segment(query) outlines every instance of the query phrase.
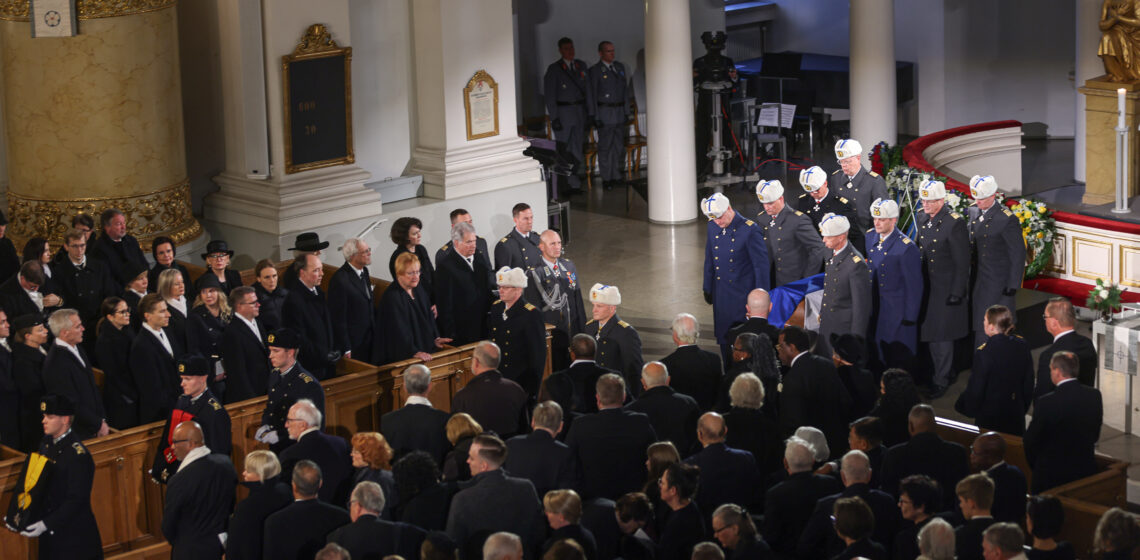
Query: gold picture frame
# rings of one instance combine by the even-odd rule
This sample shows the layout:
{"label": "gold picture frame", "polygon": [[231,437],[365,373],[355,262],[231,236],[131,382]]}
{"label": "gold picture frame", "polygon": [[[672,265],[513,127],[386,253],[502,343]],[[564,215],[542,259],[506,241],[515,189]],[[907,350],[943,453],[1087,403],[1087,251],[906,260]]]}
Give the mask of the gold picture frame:
{"label": "gold picture frame", "polygon": [[469,80],[463,91],[466,122],[467,141],[499,135],[499,95],[497,82],[484,70],[479,69]]}
{"label": "gold picture frame", "polygon": [[[292,53],[282,57],[285,164],[286,174],[339,165],[355,163],[352,132],[351,61],[352,47],[338,47],[324,23],[309,26]],[[294,97],[291,79],[300,67],[292,68],[298,63],[309,63],[326,59],[333,59],[324,70],[338,71],[340,65],[334,61],[339,58],[343,60],[343,93],[344,149],[314,158],[310,156],[296,157],[299,151],[329,149],[328,137],[319,137],[325,127],[318,129],[318,125],[332,124],[334,132],[339,132],[337,124],[340,119],[340,108],[335,102],[340,96],[339,91],[332,91],[329,100],[334,101],[331,115],[325,105],[314,99],[298,99]],[[302,126],[303,134],[318,137],[308,143],[295,141],[293,127],[298,125],[302,114],[312,120],[311,125],[307,120]],[[300,82],[308,82],[312,76],[300,76]]]}

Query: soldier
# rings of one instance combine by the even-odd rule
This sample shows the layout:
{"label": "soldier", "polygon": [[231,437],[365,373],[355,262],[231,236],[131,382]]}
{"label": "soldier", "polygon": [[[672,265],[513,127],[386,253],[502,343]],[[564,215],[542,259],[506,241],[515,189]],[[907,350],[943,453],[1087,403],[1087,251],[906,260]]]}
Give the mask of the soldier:
{"label": "soldier", "polygon": [[824,242],[832,255],[826,262],[824,288],[821,306],[819,335],[816,345],[816,353],[829,358],[832,354],[830,343],[830,335],[854,334],[866,338],[871,315],[871,288],[869,267],[863,258],[848,241],[848,231],[851,225],[847,218],[834,214],[827,214],[821,219],[820,230]]}
{"label": "soldier", "polygon": [[536,396],[542,379],[546,359],[545,328],[541,311],[521,296],[527,285],[527,275],[522,269],[502,267],[496,274],[500,298],[492,304],[487,316],[488,336],[502,350],[498,369],[504,377],[519,384],[533,400]]}
{"label": "soldier", "polygon": [[598,162],[605,191],[622,184],[622,160],[625,152],[624,147],[630,115],[628,100],[630,94],[628,90],[628,80],[624,66],[615,60],[615,49],[612,42],[602,41],[598,47],[600,61],[589,70],[590,88],[593,94],[595,122],[598,139]]}
{"label": "soldier", "polygon": [[933,369],[930,398],[939,398],[945,393],[950,382],[955,341],[968,333],[968,308],[966,304],[970,265],[969,238],[966,221],[945,205],[946,193],[944,183],[937,181],[927,181],[920,186],[919,193],[923,211],[915,214],[918,228],[918,245],[922,252],[925,301],[920,313],[920,341],[928,343]]}
{"label": "soldier", "polygon": [[644,362],[641,349],[641,340],[635,328],[620,319],[616,312],[617,306],[621,305],[621,294],[617,287],[597,283],[590,289],[590,298],[593,318],[587,322],[584,333],[596,339],[596,351],[595,360],[597,366],[620,372],[626,381],[626,385],[635,396],[640,393],[640,373]]}
{"label": "soldier", "polygon": [[[494,269],[491,263],[490,256],[486,239],[477,235],[475,257],[484,261],[487,270],[493,271]],[[453,228],[457,222],[465,222],[473,226],[473,219],[470,213],[466,209],[458,208],[450,212],[450,224]],[[438,266],[452,249],[452,241],[450,240],[436,252],[434,262]]]}
{"label": "soldier", "polygon": [[[800,176],[800,184],[806,192],[797,199],[796,208],[808,216],[812,221],[813,228],[817,228],[823,216],[832,213],[846,217],[852,224],[857,223],[857,213],[851,201],[839,195],[829,196],[831,191],[827,184],[827,177],[824,171],[818,165],[801,171]],[[862,254],[866,254],[862,230],[852,227],[849,231],[849,242]]]}
{"label": "soldier", "polygon": [[871,272],[874,298],[872,307],[877,315],[874,321],[874,345],[879,358],[886,367],[899,367],[913,372],[913,359],[917,351],[917,322],[922,303],[923,287],[921,268],[921,252],[916,244],[896,227],[899,214],[898,204],[892,200],[876,199],[871,208],[875,229],[866,233],[865,242],[868,248],[867,259]]}
{"label": "soldier", "polygon": [[870,212],[870,205],[874,199],[887,199],[888,195],[885,180],[875,172],[866,170],[862,167],[861,160],[863,151],[860,143],[852,139],[842,139],[835,144],[835,153],[841,168],[832,173],[829,183],[831,191],[852,201],[858,216],[857,231],[866,231],[872,227]]}
{"label": "soldier", "polygon": [[102,558],[102,543],[90,501],[95,467],[90,454],[71,427],[76,411],[74,403],[64,396],[46,395],[40,401],[44,434],[37,451],[27,456],[17,482],[17,489],[13,494],[5,521],[8,528],[30,538],[39,537],[39,559]]}
{"label": "soldier", "polygon": [[318,381],[296,359],[301,343],[301,335],[290,329],[284,328],[271,333],[267,339],[270,363],[275,368],[271,371],[268,383],[269,391],[265,409],[262,416],[262,424],[255,434],[256,440],[269,444],[272,451],[279,453],[293,443],[289,438],[286,423],[289,408],[298,400],[304,398],[312,400],[323,414],[324,410],[324,393]]}
{"label": "soldier", "polygon": [[772,265],[770,274],[772,278],[770,286],[774,288],[818,273],[826,256],[826,249],[812,225],[812,221],[802,212],[794,210],[785,204],[783,187],[779,180],[767,181],[761,180],[756,187],[756,193],[767,215],[762,214],[757,218],[767,243],[767,253]]}
{"label": "soldier", "polygon": [[974,176],[970,179],[970,190],[976,206],[968,208],[970,240],[977,251],[977,269],[972,290],[972,304],[976,346],[986,340],[983,321],[987,309],[993,305],[1002,305],[1011,310],[1016,310],[1015,296],[1022,283],[1026,257],[1026,247],[1019,220],[1007,207],[996,203],[997,184],[992,176]]}
{"label": "soldier", "polygon": [[512,209],[512,215],[515,226],[513,230],[505,236],[497,243],[494,253],[496,268],[521,268],[525,271],[531,268],[542,266],[541,251],[537,248],[541,240],[538,234],[533,231],[533,212],[528,204],[519,202]]}
{"label": "soldier", "polygon": [[769,257],[762,230],[753,222],[736,213],[725,195],[717,193],[701,201],[701,209],[708,219],[705,253],[703,288],[706,303],[714,304],[714,330],[722,352],[722,357],[727,363],[731,352],[732,339],[727,337],[728,330],[736,322],[746,320],[745,313],[749,291],[759,288],[767,290],[770,284]]}
{"label": "soldier", "polygon": [[[583,151],[584,135],[589,123],[593,122],[595,117],[593,96],[587,74],[589,66],[583,61],[575,58],[574,42],[566,36],[558,40],[558,48],[561,56],[559,60],[549,65],[544,76],[544,94],[547,111],[556,140],[561,144],[565,144],[568,151],[575,159],[572,172],[569,178],[570,191],[580,191],[580,174],[586,171],[583,165]],[[504,266],[507,264],[496,261],[496,266]]]}
{"label": "soldier", "polygon": [[559,371],[568,367],[570,363],[568,349],[571,336],[583,332],[585,320],[581,288],[576,269],[572,262],[562,257],[562,239],[555,230],[547,230],[541,234],[539,247],[542,252],[543,267],[530,269],[525,299],[538,307],[543,315],[543,322],[554,325],[551,343],[552,371]]}
{"label": "soldier", "polygon": [[178,470],[181,463],[173,450],[174,430],[183,422],[190,420],[198,423],[204,435],[204,443],[214,452],[229,455],[232,449],[231,432],[231,418],[221,403],[207,387],[207,379],[212,369],[209,360],[197,355],[188,355],[178,360],[178,370],[181,380],[182,393],[167,420],[160,443],[160,451],[156,453],[151,475],[156,482],[164,483]]}

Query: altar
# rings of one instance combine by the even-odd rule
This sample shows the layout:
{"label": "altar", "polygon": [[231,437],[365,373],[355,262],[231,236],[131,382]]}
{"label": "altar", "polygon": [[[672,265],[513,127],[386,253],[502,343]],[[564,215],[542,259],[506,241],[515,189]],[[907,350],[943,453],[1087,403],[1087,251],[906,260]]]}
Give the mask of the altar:
{"label": "altar", "polygon": [[1137,410],[1136,403],[1140,402],[1140,397],[1137,393],[1138,389],[1134,381],[1140,369],[1140,313],[1132,309],[1125,309],[1126,317],[1107,322],[1099,319],[1092,323],[1092,340],[1098,354],[1096,383],[1102,395],[1104,414],[1103,421],[1105,425],[1130,434],[1136,434],[1138,429],[1132,419]]}

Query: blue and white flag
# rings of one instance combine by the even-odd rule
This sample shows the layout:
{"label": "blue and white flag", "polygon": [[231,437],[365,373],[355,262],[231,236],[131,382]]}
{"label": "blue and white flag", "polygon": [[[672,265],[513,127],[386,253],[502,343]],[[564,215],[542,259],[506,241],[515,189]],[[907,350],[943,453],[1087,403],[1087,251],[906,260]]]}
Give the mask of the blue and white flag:
{"label": "blue and white flag", "polygon": [[30,7],[30,18],[32,25],[32,34],[33,38],[56,37],[69,37],[77,35],[77,11],[75,5],[75,0],[31,0]]}
{"label": "blue and white flag", "polygon": [[769,324],[781,328],[790,320],[800,304],[804,302],[804,328],[810,330],[817,331],[819,327],[819,311],[821,307],[824,279],[825,275],[821,273],[797,281],[788,283],[772,290],[770,296],[772,307],[768,317]]}

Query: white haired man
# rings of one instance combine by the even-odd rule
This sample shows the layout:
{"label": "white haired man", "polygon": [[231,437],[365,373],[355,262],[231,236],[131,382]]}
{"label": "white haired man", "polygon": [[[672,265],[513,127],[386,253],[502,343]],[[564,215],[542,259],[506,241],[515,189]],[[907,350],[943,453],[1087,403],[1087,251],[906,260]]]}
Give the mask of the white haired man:
{"label": "white haired man", "polygon": [[372,249],[362,239],[350,238],[345,241],[341,249],[345,262],[333,275],[329,283],[327,302],[335,347],[347,349],[345,357],[372,364],[372,349],[374,342],[375,313],[361,311],[373,309],[373,289],[368,267],[372,260]]}

